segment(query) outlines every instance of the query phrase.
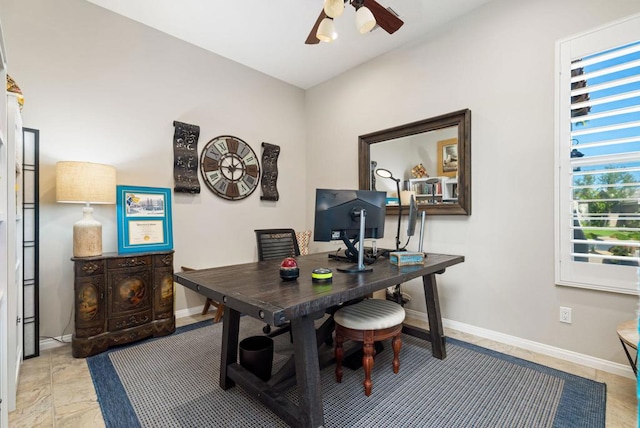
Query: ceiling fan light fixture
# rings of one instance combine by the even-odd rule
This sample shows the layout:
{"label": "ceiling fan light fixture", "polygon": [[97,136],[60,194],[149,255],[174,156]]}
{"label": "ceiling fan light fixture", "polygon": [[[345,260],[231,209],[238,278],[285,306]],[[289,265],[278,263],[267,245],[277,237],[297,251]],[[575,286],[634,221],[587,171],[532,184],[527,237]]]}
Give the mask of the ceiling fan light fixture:
{"label": "ceiling fan light fixture", "polygon": [[341,16],[344,10],[344,0],[324,0],[324,11],[327,16],[331,18],[335,18]]}
{"label": "ceiling fan light fixture", "polygon": [[321,41],[329,43],[336,39],[337,37],[333,20],[333,19],[328,17],[323,19],[318,27],[317,34],[316,32],[316,37]]}
{"label": "ceiling fan light fixture", "polygon": [[365,6],[361,6],[356,12],[356,26],[359,32],[362,34],[370,32],[376,25],[376,21],[374,16],[370,9]]}

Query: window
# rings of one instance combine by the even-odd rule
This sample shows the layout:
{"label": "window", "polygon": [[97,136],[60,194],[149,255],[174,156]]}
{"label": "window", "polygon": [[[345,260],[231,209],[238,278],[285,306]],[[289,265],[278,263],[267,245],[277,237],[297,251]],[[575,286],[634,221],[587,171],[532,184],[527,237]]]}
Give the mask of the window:
{"label": "window", "polygon": [[556,114],[556,280],[558,284],[637,294],[640,249],[640,16],[634,16],[611,25],[559,42],[556,51],[558,72],[556,80],[557,107]]}

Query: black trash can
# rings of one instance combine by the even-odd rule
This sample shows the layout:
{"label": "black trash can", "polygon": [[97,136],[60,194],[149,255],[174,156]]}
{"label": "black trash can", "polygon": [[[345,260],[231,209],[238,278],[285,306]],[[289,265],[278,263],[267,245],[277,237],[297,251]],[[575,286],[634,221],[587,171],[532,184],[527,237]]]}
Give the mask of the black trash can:
{"label": "black trash can", "polygon": [[271,378],[274,345],[272,339],[266,336],[252,336],[242,340],[239,344],[240,365],[252,373],[265,382]]}

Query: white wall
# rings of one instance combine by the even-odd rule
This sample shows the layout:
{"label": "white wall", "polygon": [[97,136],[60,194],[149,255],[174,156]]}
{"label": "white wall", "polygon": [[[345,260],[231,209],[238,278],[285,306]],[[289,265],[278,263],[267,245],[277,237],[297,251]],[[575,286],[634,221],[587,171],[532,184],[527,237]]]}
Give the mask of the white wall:
{"label": "white wall", "polygon": [[[259,188],[246,200],[230,202],[215,196],[200,179],[202,189],[199,195],[173,194],[173,226],[176,270],[183,266],[202,267],[257,260],[254,229],[272,227],[305,228],[305,219],[300,198],[305,188],[305,177],[300,172],[305,160],[304,91],[80,0],[1,0],[0,11],[10,65],[9,71],[25,94],[24,125],[40,130],[40,331],[42,336],[58,336],[72,333],[73,276],[72,263],[72,224],[81,218],[81,206],[55,203],[55,163],[60,160],[82,160],[111,164],[116,167],[118,184],[173,188],[173,120],[200,125],[199,150],[215,136],[227,134],[242,138],[260,157],[262,141],[280,145],[278,189],[280,193],[279,202],[261,202]],[[117,251],[115,206],[95,206],[95,217],[103,223],[104,252]],[[178,285],[176,309],[201,306],[204,299]]]}
{"label": "white wall", "polygon": [[[466,108],[472,111],[472,213],[470,217],[428,216],[425,248],[429,251],[465,255],[465,263],[448,269],[438,280],[443,316],[454,321],[627,365],[616,335],[616,324],[636,316],[637,297],[554,286],[554,173],[554,47],[557,40],[640,11],[640,1],[542,0],[528,1],[496,0],[458,20],[421,42],[412,44],[306,91],[308,158],[307,193],[318,187],[357,187],[357,144],[359,135]],[[404,287],[414,297],[409,309],[426,311],[419,281]],[[386,228],[386,237],[378,246],[393,247],[395,219],[389,219]],[[559,306],[573,307],[573,324],[559,323]],[[308,201],[307,222],[312,222],[312,201]]]}
{"label": "white wall", "polygon": [[[637,298],[554,286],[553,268],[553,59],[556,40],[640,10],[638,0],[539,0],[531,1],[497,0],[432,34],[432,38],[414,43],[305,92],[79,0],[1,0],[0,10],[9,60],[9,71],[25,91],[24,125],[41,130],[41,335],[56,336],[71,332],[72,287],[71,226],[80,216],[80,207],[56,204],[53,180],[56,160],[85,160],[114,164],[121,184],[173,187],[171,145],[174,119],[201,126],[200,147],[219,134],[237,135],[259,152],[262,141],[280,145],[279,203],[260,202],[258,192],[242,202],[224,202],[204,188],[199,196],[174,195],[175,267],[217,265],[256,259],[253,228],[287,226],[301,229],[313,226],[313,196],[316,187],[354,188],[358,185],[357,136],[464,108],[472,110],[472,216],[429,217],[425,248],[431,251],[466,255],[466,263],[450,268],[439,282],[443,314],[447,319],[626,364],[614,331],[617,323],[635,316]],[[96,217],[103,222],[105,251],[116,251],[115,207],[96,207]],[[200,297],[177,286],[177,309],[201,305]],[[558,306],[573,307],[573,325],[558,323]],[[415,298],[410,308],[425,311],[416,284],[406,287]],[[388,233],[381,245],[393,246],[394,233]],[[325,246],[312,242],[311,251]],[[386,230],[395,231],[393,219]]]}

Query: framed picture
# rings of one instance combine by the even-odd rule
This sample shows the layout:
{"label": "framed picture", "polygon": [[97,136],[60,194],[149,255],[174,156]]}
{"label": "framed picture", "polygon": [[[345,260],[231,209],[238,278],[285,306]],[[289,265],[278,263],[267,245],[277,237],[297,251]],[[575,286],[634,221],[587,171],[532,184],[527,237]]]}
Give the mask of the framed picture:
{"label": "framed picture", "polygon": [[438,176],[456,177],[458,172],[458,142],[456,137],[452,139],[438,141]]}
{"label": "framed picture", "polygon": [[171,211],[171,190],[166,188],[136,187],[118,185],[116,199],[117,207],[118,253],[128,253],[152,251],[165,251],[173,248]]}

